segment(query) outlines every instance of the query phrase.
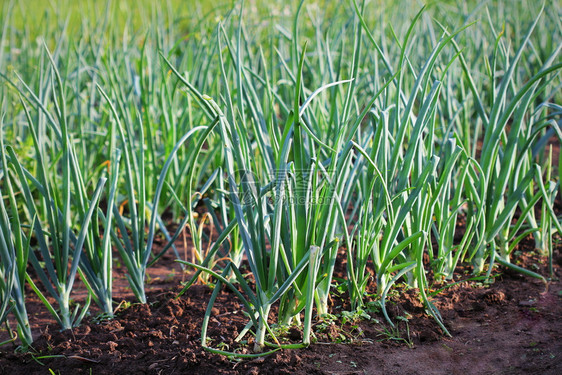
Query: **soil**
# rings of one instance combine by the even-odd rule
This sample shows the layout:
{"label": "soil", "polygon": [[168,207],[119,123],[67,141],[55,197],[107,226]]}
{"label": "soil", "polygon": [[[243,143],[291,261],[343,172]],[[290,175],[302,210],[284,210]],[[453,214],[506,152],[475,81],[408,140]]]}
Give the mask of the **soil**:
{"label": "soil", "polygon": [[[30,292],[28,298],[32,327],[37,336],[32,352],[20,353],[14,343],[0,347],[0,374],[48,374],[49,370],[62,374],[112,374],[116,373],[155,374],[401,374],[562,374],[562,285],[559,281],[562,261],[559,245],[555,255],[553,280],[546,287],[543,282],[505,270],[494,271],[493,284],[459,280],[470,278],[470,269],[460,269],[455,279],[458,283],[439,292],[431,299],[439,310],[452,337],[446,336],[423,308],[416,289],[401,289],[386,303],[389,314],[396,326],[392,327],[385,320],[373,298],[367,295],[364,319],[355,320],[346,313],[345,292],[335,293],[331,303],[331,312],[340,319],[315,322],[316,343],[305,349],[279,351],[271,355],[255,359],[237,360],[205,351],[201,346],[201,324],[212,290],[207,285],[195,285],[179,298],[180,282],[188,278],[168,254],[151,269],[147,304],[137,304],[123,281],[124,269],[116,268],[116,301],[124,300],[114,320],[104,320],[93,310],[80,327],[62,333]],[[222,290],[213,309],[209,327],[210,346],[249,354],[252,341],[237,343],[233,341],[247,321],[241,304],[233,292]],[[534,254],[531,241],[525,241],[526,249],[520,249],[517,261],[528,268],[539,267],[542,274],[547,275],[546,261]],[[288,342],[299,342],[302,332],[292,327],[283,338]],[[339,265],[339,273],[346,268]]]}

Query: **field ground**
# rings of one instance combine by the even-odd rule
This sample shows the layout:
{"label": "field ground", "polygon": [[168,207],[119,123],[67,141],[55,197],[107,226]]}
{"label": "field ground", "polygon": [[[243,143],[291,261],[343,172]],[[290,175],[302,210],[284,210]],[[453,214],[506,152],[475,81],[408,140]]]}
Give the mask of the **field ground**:
{"label": "field ground", "polygon": [[[192,287],[179,299],[175,299],[181,281],[187,278],[169,255],[152,268],[148,305],[135,304],[130,291],[123,287],[119,289],[120,296],[133,303],[120,311],[113,321],[97,321],[95,316],[73,330],[60,333],[54,321],[44,312],[37,298],[29,302],[33,328],[39,335],[32,353],[15,354],[10,346],[0,348],[0,375],[44,373],[51,368],[56,374],[109,374],[123,372],[139,374],[179,374],[188,372],[198,374],[439,374],[533,374],[556,375],[562,372],[562,290],[562,255],[558,246],[555,267],[556,280],[550,283],[547,290],[541,281],[508,271],[497,275],[493,284],[485,285],[474,282],[460,283],[441,292],[434,301],[440,310],[453,337],[444,337],[432,318],[425,313],[413,289],[391,299],[389,311],[394,321],[398,322],[396,331],[385,322],[381,313],[371,312],[371,321],[364,319],[342,325],[337,322],[318,333],[318,342],[307,349],[281,351],[269,356],[251,360],[236,361],[204,351],[200,345],[200,328],[211,290],[201,285]],[[212,340],[245,350],[232,342],[245,323],[245,317],[240,313],[241,307],[232,292],[222,291],[214,308],[210,329]],[[340,315],[345,306],[345,299],[334,299],[331,313]],[[538,262],[538,258],[521,255],[520,262],[529,266]],[[124,274],[117,268],[115,284],[125,286]],[[301,331],[294,330],[287,333],[287,339],[300,340]],[[408,316],[408,326],[401,320],[397,316]],[[526,254],[533,251],[521,245],[521,251]]]}

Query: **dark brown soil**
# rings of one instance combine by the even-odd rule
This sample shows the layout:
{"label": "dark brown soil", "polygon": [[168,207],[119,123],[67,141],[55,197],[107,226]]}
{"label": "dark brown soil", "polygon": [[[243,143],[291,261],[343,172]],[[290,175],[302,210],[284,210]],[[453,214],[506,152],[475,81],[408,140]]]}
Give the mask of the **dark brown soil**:
{"label": "dark brown soil", "polygon": [[[427,315],[415,289],[402,290],[386,304],[396,328],[391,327],[372,302],[365,310],[372,318],[342,324],[343,310],[349,307],[336,296],[332,302],[332,313],[341,319],[315,323],[317,343],[305,349],[279,351],[269,356],[251,360],[235,360],[201,349],[200,330],[211,288],[196,284],[177,300],[178,283],[185,277],[169,255],[152,269],[148,304],[122,304],[115,320],[101,320],[91,315],[80,327],[63,333],[42,310],[38,302],[28,293],[33,327],[38,336],[33,352],[18,353],[12,345],[0,346],[0,374],[48,374],[50,370],[62,374],[90,373],[95,374],[131,373],[164,374],[183,373],[206,374],[507,374],[562,374],[562,286],[559,280],[561,261],[558,251],[555,263],[555,278],[546,289],[541,281],[510,272],[497,273],[492,284],[462,282],[446,289],[432,298],[453,337],[445,337],[434,320]],[[233,341],[247,321],[242,306],[234,294],[228,291],[221,291],[214,309],[209,328],[210,345],[248,354],[252,340],[242,345]],[[537,256],[520,255],[519,261],[529,267],[541,261]],[[300,340],[301,332],[294,328],[288,331],[285,340]],[[131,294],[123,285],[116,296],[133,302]],[[459,278],[469,278],[461,271]],[[541,272],[546,275],[546,268],[542,266]]]}

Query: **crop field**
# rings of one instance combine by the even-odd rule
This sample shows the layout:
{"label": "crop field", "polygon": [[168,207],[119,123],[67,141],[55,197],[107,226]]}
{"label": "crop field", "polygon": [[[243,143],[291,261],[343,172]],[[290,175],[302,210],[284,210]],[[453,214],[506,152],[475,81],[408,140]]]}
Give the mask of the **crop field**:
{"label": "crop field", "polygon": [[562,200],[560,144],[562,137],[562,6],[557,0],[423,1],[344,0],[237,1],[225,2],[189,1],[0,0],[0,373],[138,373],[423,374],[562,373]]}

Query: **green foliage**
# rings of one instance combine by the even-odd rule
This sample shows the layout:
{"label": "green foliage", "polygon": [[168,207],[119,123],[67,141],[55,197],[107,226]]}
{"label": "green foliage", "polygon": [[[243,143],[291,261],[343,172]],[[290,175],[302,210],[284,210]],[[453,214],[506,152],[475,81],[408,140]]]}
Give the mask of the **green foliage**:
{"label": "green foliage", "polygon": [[[535,277],[545,277],[511,263],[516,246],[531,233],[538,249],[552,261],[552,242],[562,229],[554,204],[562,189],[558,175],[562,160],[555,161],[547,145],[560,141],[562,106],[560,5],[556,1],[480,2],[442,1],[420,7],[410,2],[316,1],[226,3],[221,5],[170,0],[162,7],[146,0],[109,2],[59,0],[52,2],[9,0],[0,8],[0,131],[2,163],[0,173],[0,322],[10,310],[16,315],[21,339],[31,344],[23,291],[28,282],[64,329],[77,324],[87,312],[90,298],[102,308],[104,318],[113,316],[112,275],[114,248],[127,269],[130,286],[139,301],[145,303],[146,270],[170,249],[180,259],[174,242],[188,230],[196,256],[181,263],[197,270],[186,289],[200,277],[215,284],[202,329],[202,343],[208,350],[231,356],[240,355],[219,344],[212,348],[206,332],[214,302],[222,286],[232,289],[244,305],[250,321],[237,340],[255,332],[255,351],[310,345],[313,335],[313,310],[320,318],[328,316],[335,264],[345,259],[347,279],[338,286],[348,294],[353,312],[368,314],[373,306],[364,302],[365,293],[376,283],[377,306],[393,327],[384,304],[396,282],[418,288],[427,310],[446,333],[445,323],[431,301],[426,274],[430,269],[438,280],[449,282],[458,265],[471,261],[477,274],[487,271],[486,278],[497,263]],[[85,308],[70,311],[70,296],[78,275],[90,291]],[[290,346],[277,342],[276,335],[291,324],[303,325],[303,343]],[[275,331],[268,322],[272,305],[280,304]],[[168,232],[170,221],[179,226],[173,234]],[[158,239],[163,238],[163,248],[155,252]],[[39,279],[28,276],[32,266]],[[240,269],[247,264],[251,278]]]}

